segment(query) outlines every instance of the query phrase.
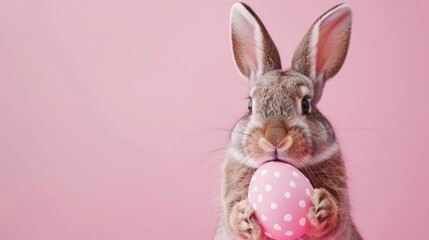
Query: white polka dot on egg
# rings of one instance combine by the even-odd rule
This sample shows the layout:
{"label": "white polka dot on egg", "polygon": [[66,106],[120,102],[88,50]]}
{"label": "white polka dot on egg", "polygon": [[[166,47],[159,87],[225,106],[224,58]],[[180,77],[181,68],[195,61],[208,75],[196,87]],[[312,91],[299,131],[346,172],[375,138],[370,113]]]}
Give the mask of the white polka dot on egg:
{"label": "white polka dot on egg", "polygon": [[262,194],[259,194],[258,197],[258,201],[261,202],[263,201],[263,197]]}
{"label": "white polka dot on egg", "polygon": [[280,225],[276,223],[277,224],[273,224],[275,225],[273,226],[275,230],[280,231],[281,230],[281,226]]}
{"label": "white polka dot on egg", "polygon": [[265,189],[267,192],[271,191],[272,189],[272,185],[270,184],[266,184]]}
{"label": "white polka dot on egg", "polygon": [[292,220],[292,215],[290,214],[286,214],[284,217],[284,221],[289,222],[293,221]]}
{"label": "white polka dot on egg", "polygon": [[302,208],[304,208],[306,205],[305,201],[301,200],[299,202],[299,206]]}
{"label": "white polka dot on egg", "polygon": [[280,176],[280,172],[276,171],[275,173],[274,171],[274,176],[277,178],[281,177]]}
{"label": "white polka dot on egg", "polygon": [[299,177],[299,174],[297,172],[293,171],[292,174],[294,177]]}
{"label": "white polka dot on egg", "polygon": [[293,234],[293,232],[292,231],[289,231],[285,232],[285,235],[288,236],[292,236]]}
{"label": "white polka dot on egg", "polygon": [[255,211],[257,210],[257,206],[258,205],[254,204],[252,206]]}
{"label": "white polka dot on egg", "polygon": [[289,184],[289,186],[295,188],[296,186],[296,185],[295,181],[290,181]]}
{"label": "white polka dot on egg", "polygon": [[270,206],[272,210],[273,208],[273,210],[277,209],[277,204],[275,203],[271,203],[271,205]]}
{"label": "white polka dot on egg", "polygon": [[254,192],[257,192],[258,189],[256,185],[253,189]]}
{"label": "white polka dot on egg", "polygon": [[310,189],[306,188],[306,190],[305,191],[307,196],[310,196],[311,192],[310,193]]}
{"label": "white polka dot on egg", "polygon": [[261,172],[262,175],[266,175],[268,171],[266,170],[268,169],[263,169]]}
{"label": "white polka dot on egg", "polygon": [[286,192],[285,191],[284,196],[286,199],[290,199],[291,197],[291,193],[290,192]]}
{"label": "white polka dot on egg", "polygon": [[272,235],[270,233],[266,232],[264,234],[269,237],[272,238]]}
{"label": "white polka dot on egg", "polygon": [[267,221],[268,218],[263,214],[261,216],[261,220],[266,221]]}
{"label": "white polka dot on egg", "polygon": [[304,226],[306,222],[306,219],[305,218],[301,218],[299,221],[299,225],[302,226]]}

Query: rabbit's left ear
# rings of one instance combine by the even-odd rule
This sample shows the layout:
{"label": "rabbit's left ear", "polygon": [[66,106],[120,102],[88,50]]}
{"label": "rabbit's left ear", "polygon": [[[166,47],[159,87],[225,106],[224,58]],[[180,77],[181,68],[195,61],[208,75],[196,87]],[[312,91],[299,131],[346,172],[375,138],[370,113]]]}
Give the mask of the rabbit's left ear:
{"label": "rabbit's left ear", "polygon": [[336,6],[324,14],[315,22],[307,33],[295,52],[292,61],[292,69],[293,69],[309,77],[314,83],[314,87],[315,91],[313,101],[315,104],[320,100],[325,82],[330,78],[337,74],[344,62],[348,49],[351,31],[352,15],[350,7],[344,3]]}

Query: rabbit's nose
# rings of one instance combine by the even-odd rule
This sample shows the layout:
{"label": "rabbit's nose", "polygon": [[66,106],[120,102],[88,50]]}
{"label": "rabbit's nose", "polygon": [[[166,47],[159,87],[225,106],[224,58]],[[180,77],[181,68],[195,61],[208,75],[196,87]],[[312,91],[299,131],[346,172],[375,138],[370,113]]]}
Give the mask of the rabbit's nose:
{"label": "rabbit's nose", "polygon": [[282,127],[271,127],[266,130],[264,135],[265,139],[269,145],[273,146],[272,147],[277,149],[285,143],[287,134],[285,129]]}

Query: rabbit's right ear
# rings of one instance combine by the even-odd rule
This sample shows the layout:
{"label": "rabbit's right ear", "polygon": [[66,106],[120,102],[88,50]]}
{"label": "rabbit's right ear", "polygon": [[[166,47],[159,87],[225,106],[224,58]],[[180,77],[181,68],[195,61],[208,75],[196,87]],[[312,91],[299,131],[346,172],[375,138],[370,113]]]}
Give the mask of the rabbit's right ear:
{"label": "rabbit's right ear", "polygon": [[232,6],[230,20],[230,28],[232,49],[234,60],[239,71],[243,76],[249,80],[251,87],[257,78],[270,71],[282,68],[279,54],[277,49],[263,24],[250,7],[242,3],[236,3]]}

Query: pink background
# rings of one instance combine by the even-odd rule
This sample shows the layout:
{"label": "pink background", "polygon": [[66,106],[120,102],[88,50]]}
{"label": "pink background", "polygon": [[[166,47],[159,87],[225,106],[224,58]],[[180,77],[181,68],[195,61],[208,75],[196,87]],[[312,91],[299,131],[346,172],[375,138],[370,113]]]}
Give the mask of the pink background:
{"label": "pink background", "polygon": [[[217,193],[222,152],[227,140],[228,131],[238,117],[247,111],[247,84],[237,73],[231,57],[228,33],[229,11],[233,1],[215,1],[187,0],[173,1],[37,0],[1,0],[0,9],[0,240],[108,239],[211,239],[220,212]],[[349,170],[354,219],[366,239],[429,239],[427,223],[429,190],[428,181],[429,100],[427,72],[429,59],[428,1],[370,1],[354,0],[349,2],[355,12],[350,51],[343,69],[327,86],[319,106],[335,126]],[[288,67],[294,49],[313,21],[338,2],[329,0],[281,0],[259,1],[247,1],[261,17],[279,48],[284,66]]]}

